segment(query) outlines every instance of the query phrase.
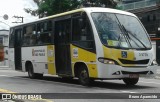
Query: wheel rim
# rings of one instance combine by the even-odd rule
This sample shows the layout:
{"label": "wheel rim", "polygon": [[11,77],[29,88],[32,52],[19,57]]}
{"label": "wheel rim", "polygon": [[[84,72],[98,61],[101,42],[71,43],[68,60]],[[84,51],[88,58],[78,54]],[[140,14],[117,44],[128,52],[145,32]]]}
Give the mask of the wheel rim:
{"label": "wheel rim", "polygon": [[30,78],[31,76],[32,78],[33,74],[32,69],[30,67],[28,73]]}
{"label": "wheel rim", "polygon": [[86,83],[88,80],[88,74],[86,70],[83,70],[82,72],[81,70],[80,77],[82,83]]}

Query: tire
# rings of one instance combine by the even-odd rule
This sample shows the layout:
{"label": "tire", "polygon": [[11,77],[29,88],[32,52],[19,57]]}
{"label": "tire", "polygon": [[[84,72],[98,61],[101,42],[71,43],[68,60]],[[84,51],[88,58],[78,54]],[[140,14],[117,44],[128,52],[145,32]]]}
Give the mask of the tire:
{"label": "tire", "polygon": [[126,85],[132,86],[138,83],[139,79],[140,78],[127,78],[123,79],[123,80]]}
{"label": "tire", "polygon": [[63,80],[72,80],[74,78],[72,77],[62,77]]}
{"label": "tire", "polygon": [[39,79],[43,79],[43,74],[37,73],[35,73],[35,78]]}
{"label": "tire", "polygon": [[36,78],[41,79],[43,78],[43,74],[36,73],[35,74],[33,70],[33,66],[34,65],[30,64],[26,67],[28,67],[28,74],[29,78],[34,79]]}
{"label": "tire", "polygon": [[86,69],[87,68],[81,68],[80,67],[78,76],[80,84],[85,86],[89,86],[91,82],[91,78],[90,80],[88,72]]}
{"label": "tire", "polygon": [[32,64],[29,64],[27,65],[28,73],[29,78],[34,79],[36,76],[33,70],[33,68]]}

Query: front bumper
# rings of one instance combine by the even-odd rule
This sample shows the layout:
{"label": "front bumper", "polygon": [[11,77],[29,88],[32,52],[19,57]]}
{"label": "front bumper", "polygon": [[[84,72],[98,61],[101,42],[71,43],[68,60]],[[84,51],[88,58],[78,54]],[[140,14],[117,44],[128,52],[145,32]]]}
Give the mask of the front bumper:
{"label": "front bumper", "polygon": [[129,78],[129,75],[132,74],[137,74],[141,77],[153,77],[157,74],[156,73],[158,66],[154,66],[140,67],[135,66],[137,67],[124,67],[116,65],[110,65],[104,64],[100,63],[102,64],[98,67],[98,78],[105,79],[111,78],[115,79],[128,78]]}

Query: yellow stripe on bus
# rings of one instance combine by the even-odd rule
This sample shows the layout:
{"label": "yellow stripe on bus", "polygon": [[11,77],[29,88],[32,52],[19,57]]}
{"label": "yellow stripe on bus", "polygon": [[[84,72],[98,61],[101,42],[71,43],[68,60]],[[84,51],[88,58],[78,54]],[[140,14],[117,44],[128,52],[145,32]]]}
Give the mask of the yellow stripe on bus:
{"label": "yellow stripe on bus", "polygon": [[[96,62],[96,54],[94,53],[83,49],[75,46],[73,45],[71,45],[71,59],[73,63],[72,64],[72,70],[74,73],[74,64],[77,62],[81,62],[86,64],[88,68],[89,73],[89,77],[96,78],[98,78],[98,72]],[[74,52],[75,51],[76,51],[78,52]],[[77,55],[75,54],[77,53]]]}
{"label": "yellow stripe on bus", "polygon": [[[136,66],[133,64],[128,64],[130,65],[126,64],[125,65],[120,62],[119,59],[131,60],[135,60],[134,59],[135,56],[134,51],[128,50],[114,49],[105,47],[104,45],[103,47],[104,53],[104,57],[110,59],[117,61],[121,66]],[[122,51],[128,52],[127,53],[127,57],[125,58],[122,57]]]}
{"label": "yellow stripe on bus", "polygon": [[48,45],[47,48],[47,53],[48,59],[47,57],[48,61],[48,74],[56,75],[54,74],[56,74],[55,61],[54,50],[54,46],[52,45]]}

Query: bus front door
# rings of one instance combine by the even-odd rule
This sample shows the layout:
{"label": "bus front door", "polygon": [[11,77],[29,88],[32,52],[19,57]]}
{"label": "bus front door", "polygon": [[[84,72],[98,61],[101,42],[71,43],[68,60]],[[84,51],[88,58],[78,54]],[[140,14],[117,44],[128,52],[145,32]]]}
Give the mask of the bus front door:
{"label": "bus front door", "polygon": [[70,40],[71,28],[70,23],[71,25],[71,20],[69,19],[61,21],[56,21],[55,24],[55,41],[54,39],[55,43],[55,58],[56,70],[59,75],[64,75],[71,76],[72,72],[71,67],[71,63],[70,48]]}
{"label": "bus front door", "polygon": [[22,66],[21,57],[21,41],[22,33],[22,29],[16,29],[15,32],[15,46],[14,44],[15,48],[14,46],[15,50],[14,54],[15,56],[14,55],[15,62],[15,70],[22,70]]}

